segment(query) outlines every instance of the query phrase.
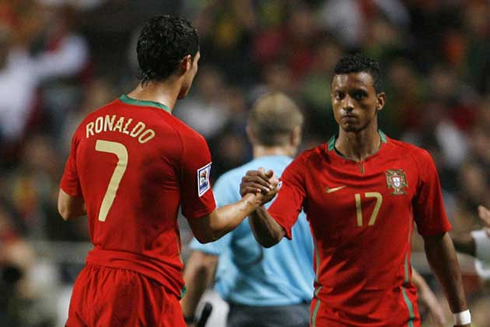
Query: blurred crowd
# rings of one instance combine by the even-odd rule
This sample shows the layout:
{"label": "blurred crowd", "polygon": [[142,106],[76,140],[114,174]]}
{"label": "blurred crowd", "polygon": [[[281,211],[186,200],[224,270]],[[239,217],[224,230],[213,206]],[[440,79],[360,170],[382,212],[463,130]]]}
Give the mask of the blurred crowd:
{"label": "blurred crowd", "polygon": [[[185,16],[197,27],[201,38],[200,70],[188,98],[177,104],[174,114],[206,137],[213,156],[212,179],[251,159],[251,149],[246,139],[245,126],[249,109],[257,97],[269,91],[284,91],[299,103],[306,117],[303,149],[325,142],[337,131],[330,105],[330,80],[333,66],[343,54],[359,50],[381,62],[388,103],[380,114],[380,128],[388,135],[420,146],[430,151],[438,166],[447,209],[455,233],[467,232],[481,227],[475,211],[479,203],[490,206],[490,4],[487,0],[150,0],[141,1],[107,0],[5,0],[0,4],[0,326],[61,326],[57,297],[65,285],[70,286],[83,263],[84,253],[69,250],[72,243],[89,241],[85,219],[64,222],[58,214],[56,205],[59,182],[68,153],[72,133],[85,115],[133,88],[138,81],[135,42],[142,23],[151,16],[167,13]],[[490,326],[490,284],[477,277],[470,267],[464,267],[465,284],[476,327]],[[414,252],[421,249],[420,239],[414,238]],[[184,244],[189,240],[189,233],[183,230]],[[425,275],[431,283],[432,277],[428,271]]]}

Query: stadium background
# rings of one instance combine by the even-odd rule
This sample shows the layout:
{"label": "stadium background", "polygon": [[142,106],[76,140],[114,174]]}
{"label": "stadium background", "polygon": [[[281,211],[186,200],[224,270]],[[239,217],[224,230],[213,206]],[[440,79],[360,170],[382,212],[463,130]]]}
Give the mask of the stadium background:
{"label": "stadium background", "polygon": [[[159,0],[2,0],[0,4],[0,266],[2,270],[0,285],[0,326],[5,326],[6,317],[18,319],[16,326],[62,326],[72,283],[83,264],[89,246],[85,219],[63,222],[56,209],[58,186],[74,129],[86,114],[130,90],[136,83],[135,40],[142,22],[153,15],[166,13],[179,14],[193,21],[201,36],[201,67],[189,97],[177,104],[175,114],[207,138],[213,157],[212,178],[251,159],[251,150],[245,135],[246,116],[251,104],[261,94],[274,90],[286,92],[299,102],[306,116],[303,149],[324,142],[336,131],[329,102],[329,84],[333,66],[342,54],[359,50],[379,60],[384,72],[387,105],[380,115],[380,128],[390,136],[414,143],[430,151],[436,161],[441,178],[447,210],[456,233],[467,232],[481,227],[475,211],[478,204],[490,204],[490,2],[486,0],[189,0],[182,1]],[[490,282],[476,276],[473,259],[460,255],[465,287],[476,327],[490,326]],[[412,263],[426,278],[438,295],[442,296],[425,260],[420,238],[414,237]],[[185,248],[191,236],[183,220],[182,239]]]}

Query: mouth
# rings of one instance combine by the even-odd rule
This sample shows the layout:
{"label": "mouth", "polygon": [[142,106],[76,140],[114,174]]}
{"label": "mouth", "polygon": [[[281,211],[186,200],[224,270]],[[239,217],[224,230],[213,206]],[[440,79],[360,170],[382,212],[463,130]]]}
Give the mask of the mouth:
{"label": "mouth", "polygon": [[344,121],[350,121],[356,119],[356,116],[351,114],[344,114],[346,115],[342,115],[341,118]]}

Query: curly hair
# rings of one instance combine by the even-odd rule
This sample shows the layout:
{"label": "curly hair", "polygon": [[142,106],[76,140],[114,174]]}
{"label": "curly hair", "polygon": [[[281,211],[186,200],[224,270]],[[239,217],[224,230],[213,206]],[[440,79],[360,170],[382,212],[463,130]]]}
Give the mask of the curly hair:
{"label": "curly hair", "polygon": [[373,82],[373,86],[378,94],[383,91],[382,81],[380,69],[378,62],[359,53],[346,56],[339,60],[334,69],[334,75],[344,74],[365,72],[370,74],[372,78]]}
{"label": "curly hair", "polygon": [[137,56],[140,69],[140,79],[143,84],[153,81],[163,81],[176,72],[179,64],[184,57],[190,54],[193,59],[199,49],[199,37],[196,29],[186,20],[182,18],[168,15],[153,17],[144,26],[137,42]]}

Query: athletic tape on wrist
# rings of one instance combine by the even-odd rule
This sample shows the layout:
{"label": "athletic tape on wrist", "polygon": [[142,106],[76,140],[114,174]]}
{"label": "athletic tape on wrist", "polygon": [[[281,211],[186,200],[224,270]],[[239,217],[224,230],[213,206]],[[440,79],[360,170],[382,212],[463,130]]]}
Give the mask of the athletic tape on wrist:
{"label": "athletic tape on wrist", "polygon": [[465,310],[465,311],[458,313],[453,314],[454,322],[455,325],[462,325],[471,324],[471,315],[469,310]]}

